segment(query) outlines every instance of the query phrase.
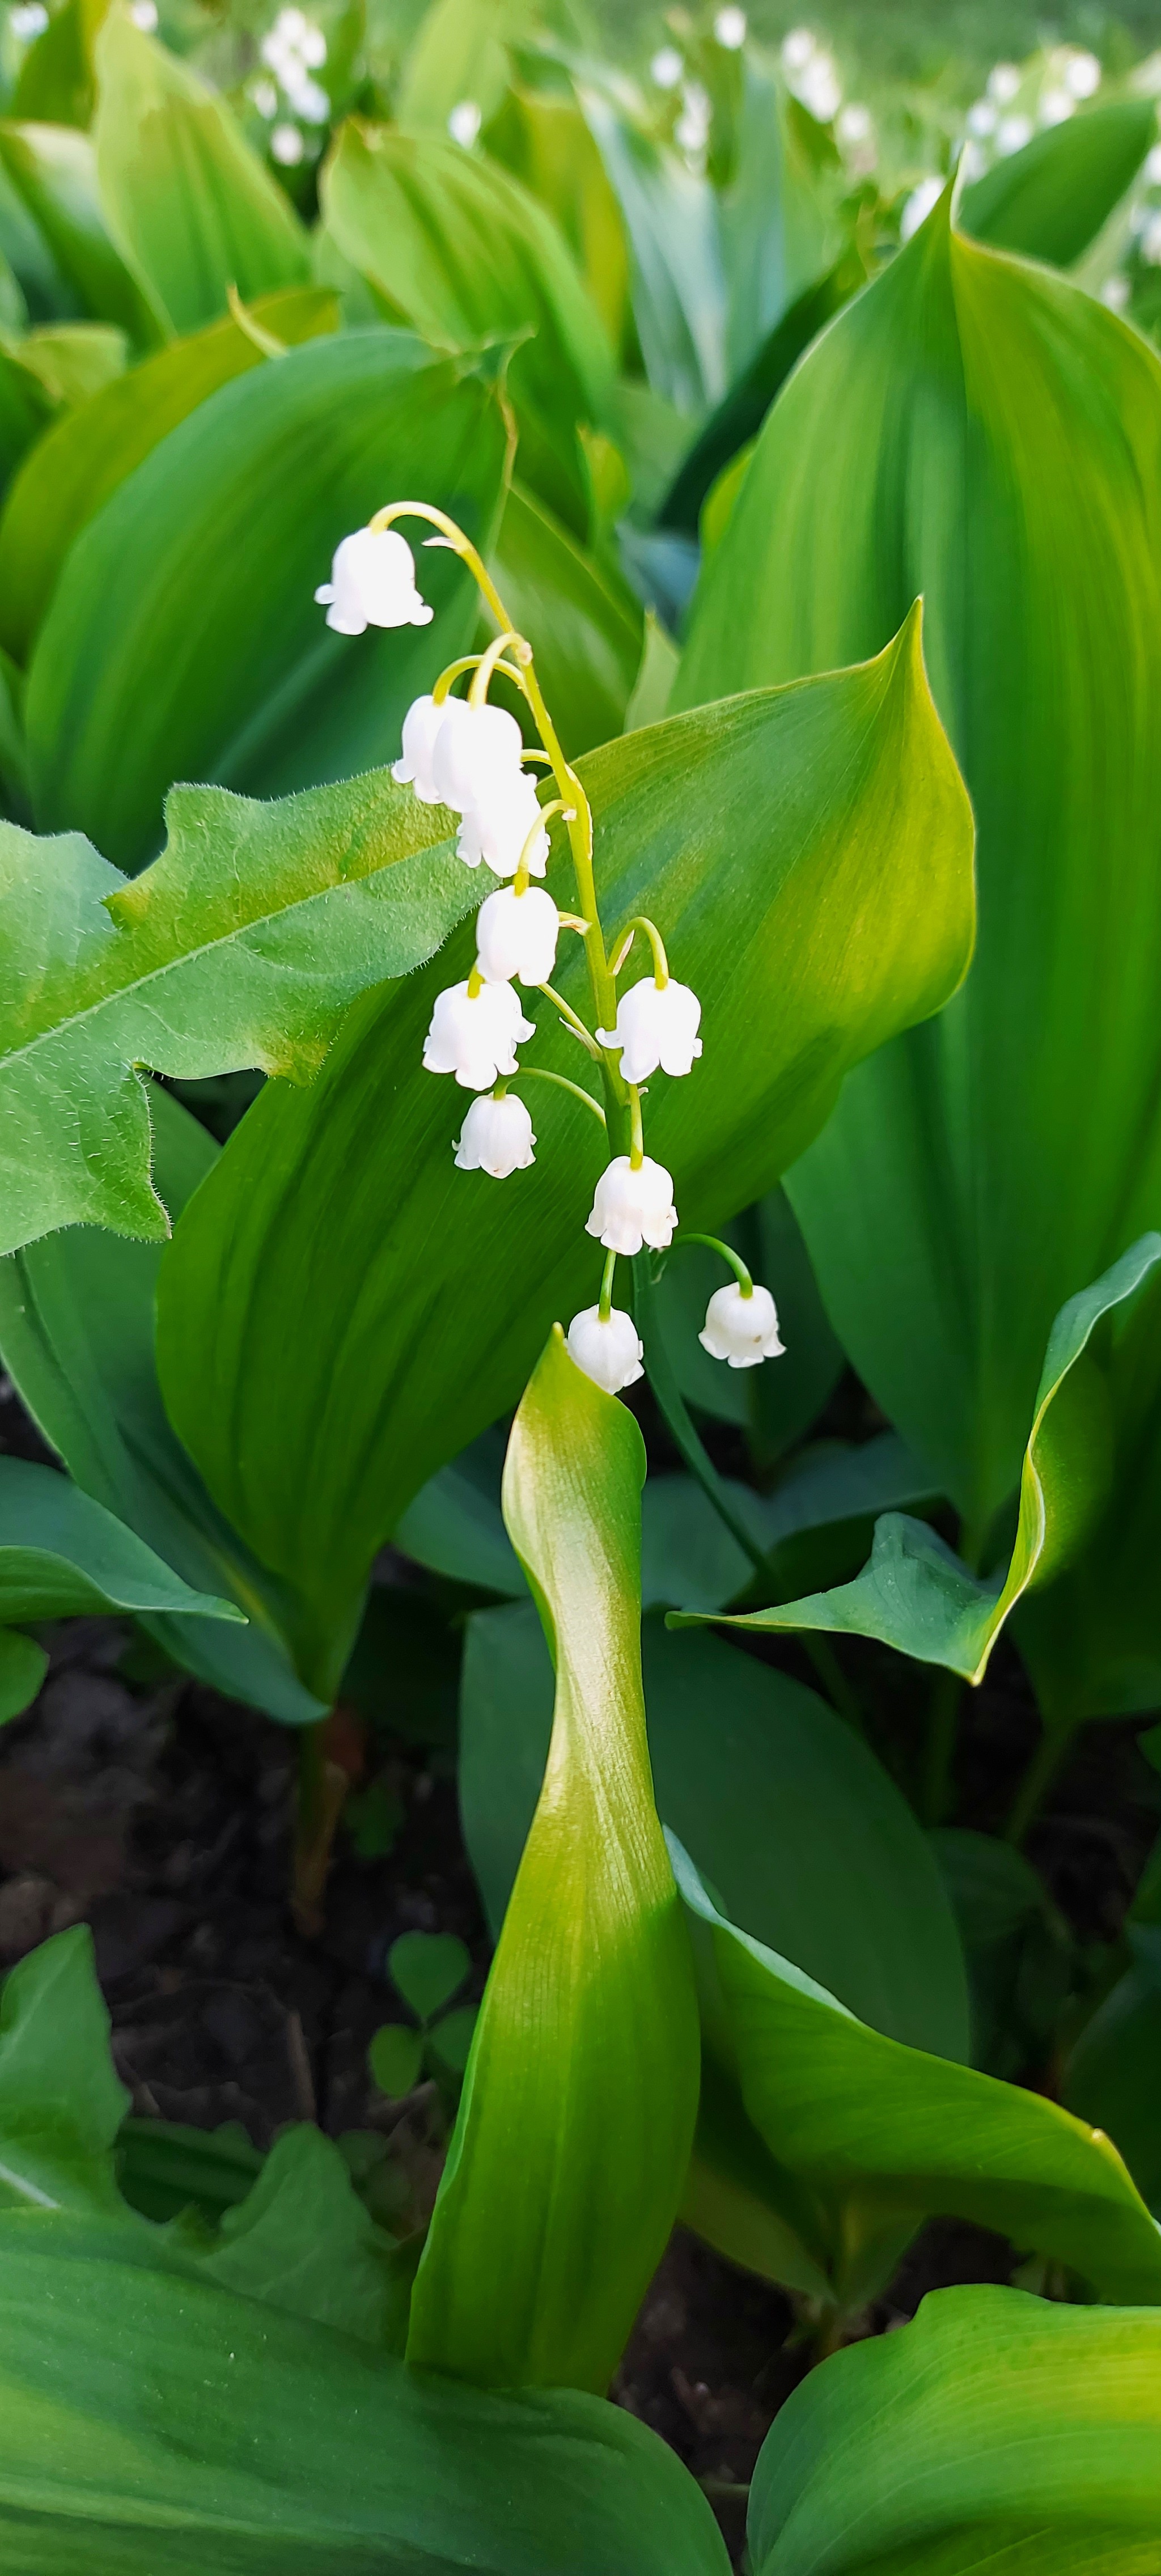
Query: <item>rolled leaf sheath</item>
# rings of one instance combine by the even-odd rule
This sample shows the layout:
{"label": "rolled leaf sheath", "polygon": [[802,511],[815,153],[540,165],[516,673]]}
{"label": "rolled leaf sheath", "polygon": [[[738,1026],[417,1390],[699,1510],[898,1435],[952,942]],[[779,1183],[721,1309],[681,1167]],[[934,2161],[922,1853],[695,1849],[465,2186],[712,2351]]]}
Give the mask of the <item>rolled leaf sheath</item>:
{"label": "rolled leaf sheath", "polygon": [[413,2296],[408,2360],[482,2384],[606,2388],[679,2207],[698,2091],[698,2033],[690,1948],[653,1800],[640,1669],[640,1496],[646,1456],[634,1418],[576,1369],[555,1326],[513,1425],[505,1472],[504,1516],[537,1600],[557,1669],[554,1721],[545,1779],[503,1926],[467,2069],[461,2108]]}

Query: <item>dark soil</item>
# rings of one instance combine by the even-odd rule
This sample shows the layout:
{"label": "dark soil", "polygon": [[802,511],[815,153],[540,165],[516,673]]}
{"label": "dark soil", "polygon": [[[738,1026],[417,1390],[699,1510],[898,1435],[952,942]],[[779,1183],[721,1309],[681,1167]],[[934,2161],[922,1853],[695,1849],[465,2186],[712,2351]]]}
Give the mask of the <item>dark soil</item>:
{"label": "dark soil", "polygon": [[[285,2121],[309,2118],[333,2135],[361,2129],[390,2139],[391,2215],[400,2226],[431,2208],[452,2103],[429,2081],[401,2109],[378,2092],[367,2070],[367,2044],[381,2023],[406,2017],[386,1971],[390,1944],[405,1929],[452,1931],[467,1944],[474,1966],[468,1997],[483,1991],[489,1942],[459,1832],[449,1725],[427,1728],[445,1742],[408,1743],[383,1728],[372,1730],[355,1834],[341,1828],[319,1937],[303,1939],[289,1915],[295,1747],[287,1732],[179,1674],[158,1675],[148,1644],[111,1620],[73,1620],[46,1634],[52,1666],[36,1707],[0,1736],[0,1969],[12,1964],[52,1931],[82,1919],[91,1924],[119,2070],[138,2114],[210,2128],[236,2120],[263,2149]],[[810,2362],[809,2328],[786,2295],[734,2268],[679,2229],[649,2291],[613,2393],[678,2451],[711,2495],[732,2550],[741,2551],[746,2486],[766,2429]],[[1054,1789],[1030,1847],[1080,1944],[1113,1939],[1156,1825],[1157,1786],[1125,1726],[1092,1730]],[[996,1830],[1036,1734],[1036,1716],[1016,1658],[1008,1653],[966,1712],[958,1768],[957,1821]],[[929,2226],[914,2243],[889,2293],[861,2322],[868,2334],[901,2324],[934,2285],[1011,2277],[1012,2250],[982,2232],[951,2223]],[[915,1685],[896,1660],[870,1647],[851,1660],[883,1754],[906,1773],[919,1735],[919,1714],[899,1695]],[[15,1402],[0,1388],[0,1436],[10,1452],[45,1455]],[[455,1672],[435,1672],[435,1701],[451,1703]],[[409,1597],[422,1635],[428,1584]]]}

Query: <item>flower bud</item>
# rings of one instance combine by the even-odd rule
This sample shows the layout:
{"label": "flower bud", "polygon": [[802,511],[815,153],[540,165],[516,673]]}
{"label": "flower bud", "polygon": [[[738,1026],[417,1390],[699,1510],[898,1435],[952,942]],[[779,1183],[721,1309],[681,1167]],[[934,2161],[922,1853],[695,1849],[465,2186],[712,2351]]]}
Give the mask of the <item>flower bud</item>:
{"label": "flower bud", "polygon": [[596,1031],[602,1045],[621,1048],[621,1077],[636,1086],[647,1080],[660,1066],[668,1075],[688,1075],[694,1060],[702,1054],[702,1043],[697,1034],[701,1013],[701,1003],[691,989],[671,978],[661,989],[649,976],[619,998],[614,1032]]}
{"label": "flower bud", "polygon": [[438,994],[423,1052],[423,1067],[435,1073],[452,1073],[463,1087],[477,1091],[490,1090],[499,1076],[510,1076],[517,1070],[514,1047],[535,1035],[535,1024],[525,1021],[512,985],[483,983],[478,994],[471,995],[466,980]]}
{"label": "flower bud", "polygon": [[518,893],[510,886],[502,886],[486,898],[478,913],[476,927],[478,963],[488,982],[510,981],[515,976],[529,988],[549,981],[555,965],[560,916],[554,901],[545,891],[530,886]]}
{"label": "flower bud", "polygon": [[398,784],[411,784],[418,799],[428,805],[443,802],[434,783],[433,764],[435,747],[451,701],[438,706],[430,693],[417,698],[407,711],[402,728],[402,756],[392,766],[392,776]]}
{"label": "flower bud", "polygon": [[756,1366],[768,1358],[783,1354],[785,1347],[780,1340],[776,1307],[769,1290],[756,1283],[748,1298],[736,1281],[732,1281],[712,1294],[707,1307],[705,1327],[697,1338],[710,1355],[736,1369]]}
{"label": "flower bud", "polygon": [[474,1099],[466,1113],[455,1151],[456,1166],[466,1170],[478,1169],[500,1179],[533,1164],[535,1139],[528,1110],[522,1100],[510,1092],[499,1099],[486,1095]]}
{"label": "flower bud", "polygon": [[611,1396],[643,1377],[643,1346],[629,1314],[613,1308],[604,1320],[597,1305],[574,1315],[567,1334],[567,1348],[576,1365]]}
{"label": "flower bud", "polygon": [[441,727],[433,752],[432,782],[440,801],[462,813],[521,781],[522,736],[516,719],[503,708],[486,703],[477,707],[464,700],[448,698],[445,724]]}
{"label": "flower bud", "polygon": [[593,1209],[585,1227],[609,1249],[621,1255],[636,1255],[645,1243],[658,1250],[668,1246],[678,1219],[673,1200],[673,1184],[670,1172],[647,1156],[635,1170],[626,1154],[611,1161],[596,1185]]}
{"label": "flower bud", "polygon": [[[535,829],[539,810],[535,779],[521,771],[511,778],[501,778],[494,789],[481,795],[477,802],[465,811],[457,843],[458,853],[469,866],[477,866],[482,858],[498,877],[512,877],[520,866],[526,843]],[[527,863],[530,873],[541,878],[545,873],[549,849],[548,834],[542,828],[532,843]]]}
{"label": "flower bud", "polygon": [[416,587],[414,556],[406,540],[394,529],[375,531],[365,526],[344,538],[333,556],[331,581],[315,589],[315,601],[327,605],[327,626],[345,635],[361,634],[370,625],[385,628],[429,624],[435,611],[423,601]]}

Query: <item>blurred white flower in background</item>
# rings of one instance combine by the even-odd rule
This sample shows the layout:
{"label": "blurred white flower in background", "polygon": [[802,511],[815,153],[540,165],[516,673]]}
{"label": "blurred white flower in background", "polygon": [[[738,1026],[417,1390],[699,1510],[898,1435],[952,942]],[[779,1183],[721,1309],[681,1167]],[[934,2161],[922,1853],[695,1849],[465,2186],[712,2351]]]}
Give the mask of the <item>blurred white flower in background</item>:
{"label": "blurred white flower in background", "polygon": [[747,19],[745,11],[740,6],[726,6],[719,10],[714,21],[714,34],[719,45],[728,50],[740,50],[745,42],[747,31]]}
{"label": "blurred white flower in background", "polygon": [[782,65],[789,86],[800,102],[819,123],[829,123],[834,119],[842,102],[842,91],[833,57],[805,30],[794,30],[785,40],[782,49]]}
{"label": "blurred white flower in background", "polygon": [[1143,168],[1143,176],[1147,184],[1151,186],[1161,185],[1161,143],[1153,147],[1146,158]]}
{"label": "blurred white flower in background", "polygon": [[799,28],[790,31],[784,40],[781,50],[782,68],[788,79],[793,79],[807,66],[816,51],[816,40],[808,29]]}
{"label": "blurred white flower in background", "polygon": [[969,184],[983,175],[990,165],[988,156],[982,144],[969,136],[962,149],[958,167],[960,179]]}
{"label": "blurred white flower in background", "polygon": [[1018,67],[1013,63],[1001,62],[994,66],[987,80],[987,96],[1000,107],[1007,105],[1015,98],[1021,85],[1021,75]]}
{"label": "blurred white flower in background", "polygon": [[49,13],[47,7],[41,5],[41,0],[18,0],[18,5],[13,6],[8,12],[8,24],[13,37],[21,44],[30,43],[48,27]]}
{"label": "blurred white flower in background", "polygon": [[259,115],[269,122],[277,116],[279,101],[277,86],[272,79],[260,77],[251,84],[249,96]]}
{"label": "blurred white flower in background", "polygon": [[867,176],[875,169],[877,158],[877,142],[873,117],[869,108],[860,102],[851,102],[841,108],[836,121],[836,135],[851,170],[855,176]]}
{"label": "blurred white flower in background", "polygon": [[478,103],[470,98],[457,103],[450,112],[447,121],[448,133],[453,141],[465,148],[470,148],[478,138],[482,122],[482,112]]}
{"label": "blurred white flower in background", "polygon": [[1040,98],[1037,114],[1039,124],[1043,127],[1055,126],[1065,121],[1075,113],[1076,101],[1069,89],[1054,86],[1046,90]]}
{"label": "blurred white flower in background", "polygon": [[682,94],[682,113],[675,127],[675,138],[682,150],[691,155],[700,154],[708,141],[711,124],[711,103],[707,92],[699,83],[691,82],[684,87]]}
{"label": "blurred white flower in background", "polygon": [[1161,210],[1148,215],[1140,236],[1139,246],[1140,256],[1147,264],[1161,266]]}
{"label": "blurred white flower in background", "polygon": [[[283,8],[259,47],[262,61],[274,75],[292,111],[307,123],[322,124],[328,121],[331,110],[329,97],[312,75],[322,67],[328,55],[324,32],[297,7]],[[302,152],[276,151],[272,137],[271,146],[276,158],[288,161],[302,158]]]}
{"label": "blurred white flower in background", "polygon": [[155,32],[158,22],[158,9],[155,0],[131,0],[129,14],[137,28],[146,34]]}
{"label": "blurred white flower in background", "polygon": [[1122,273],[1117,273],[1106,280],[1100,291],[1100,300],[1112,311],[1120,313],[1126,309],[1130,299],[1131,287],[1129,278]]}
{"label": "blurred white flower in background", "polygon": [[974,102],[967,112],[966,125],[969,135],[977,139],[985,140],[994,135],[998,119],[998,112],[994,103],[987,97]]}
{"label": "blurred white flower in background", "polygon": [[304,137],[298,127],[287,123],[282,123],[274,127],[270,137],[270,149],[273,159],[282,166],[293,167],[302,161],[305,151]]}
{"label": "blurred white flower in background", "polygon": [[664,46],[653,56],[650,66],[650,74],[655,85],[664,90],[676,88],[681,81],[684,70],[683,57],[674,46]]}
{"label": "blurred white flower in background", "polygon": [[903,244],[909,241],[925,221],[943,192],[946,182],[942,177],[930,173],[918,183],[906,200],[900,220],[900,239]]}
{"label": "blurred white flower in background", "polygon": [[1003,117],[996,131],[996,147],[999,154],[1006,157],[1022,150],[1031,139],[1034,131],[1031,119],[1022,113]]}
{"label": "blurred white flower in background", "polygon": [[1056,57],[1060,64],[1063,81],[1074,100],[1085,100],[1094,96],[1102,81],[1102,67],[1097,57],[1088,50],[1064,51]]}

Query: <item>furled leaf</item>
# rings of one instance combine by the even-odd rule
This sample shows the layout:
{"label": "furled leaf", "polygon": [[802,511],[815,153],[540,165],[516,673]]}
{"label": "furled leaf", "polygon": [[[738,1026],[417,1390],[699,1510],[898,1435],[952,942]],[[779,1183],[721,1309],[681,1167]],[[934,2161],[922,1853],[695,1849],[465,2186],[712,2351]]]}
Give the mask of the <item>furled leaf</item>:
{"label": "furled leaf", "polygon": [[[187,1217],[161,1280],[159,1353],[167,1406],[221,1506],[260,1556],[312,1604],[300,1641],[303,1676],[325,1696],[337,1681],[334,1636],[347,1636],[370,1560],[426,1478],[517,1399],[547,1329],[595,1297],[599,1269],[583,1227],[605,1150],[596,1120],[550,1085],[528,1086],[540,1146],[535,1167],[504,1188],[455,1169],[450,1149],[463,1115],[462,1095],[420,1069],[421,1046],[435,992],[468,971],[470,936],[463,933],[405,994],[356,1006],[302,1117],[285,1086],[267,1087]],[[644,909],[660,924],[676,968],[702,997],[704,1056],[688,1083],[654,1085],[649,1150],[673,1172],[683,1220],[715,1225],[768,1188],[827,1114],[846,1066],[907,1019],[937,1006],[962,971],[971,935],[970,823],[960,784],[930,710],[913,624],[876,664],[780,695],[762,693],[630,735],[579,764],[595,810],[597,883],[609,927]],[[577,1077],[578,1048],[543,1012],[533,1061]],[[311,1310],[281,1282],[299,1235],[310,1244]],[[576,947],[561,963],[560,989],[576,1008],[589,1006]],[[547,880],[567,905],[574,891],[558,861]],[[316,1437],[325,1410],[328,1464],[323,1474]],[[230,1289],[223,1297],[222,1247],[229,1240]]]}
{"label": "furled leaf", "polygon": [[128,11],[113,7],[95,46],[99,96],[94,135],[100,195],[110,231],[164,334],[194,331],[225,312],[230,284],[245,301],[281,287],[307,284],[310,272],[308,240],[286,197],[245,142],[228,106],[178,55],[136,28]]}
{"label": "furled leaf", "polygon": [[270,807],[214,789],[176,788],[167,804],[167,849],[142,876],[129,883],[78,835],[44,842],[12,825],[0,825],[6,1042],[0,1062],[4,1125],[5,1205],[0,1250],[10,1251],[57,1226],[84,1221],[155,1239],[168,1233],[167,1214],[151,1183],[149,1103],[137,1066],[194,1078],[249,1064],[309,1081],[354,994],[429,957],[470,899],[464,869],[448,847],[444,809],[425,808],[381,771],[329,792],[312,791]]}
{"label": "furled leaf", "polygon": [[492,574],[519,631],[542,639],[536,666],[567,757],[571,759],[620,733],[641,660],[644,624],[640,605],[615,572],[586,553],[544,505],[517,483],[509,491],[491,559]]}
{"label": "furled leaf", "polygon": [[[220,385],[265,363],[262,351],[239,323],[230,318],[161,350],[47,431],[17,475],[0,520],[0,642],[19,660],[25,659],[71,544],[100,507],[161,440]],[[338,300],[325,288],[290,289],[255,301],[252,318],[259,328],[291,344],[335,328]]]}
{"label": "furled leaf", "polygon": [[676,153],[658,144],[593,77],[578,82],[578,98],[621,210],[629,245],[633,313],[650,387],[681,411],[695,416],[722,398],[726,388],[724,290],[715,202],[708,178],[689,169]]}
{"label": "furled leaf", "polygon": [[[324,1709],[295,1678],[284,1639],[285,1605],[280,1586],[261,1568],[215,1508],[164,1413],[154,1361],[154,1303],[159,1246],[74,1225],[0,1262],[0,1351],[26,1406],[81,1488],[164,1556],[192,1587],[235,1600],[250,1623],[242,1628],[216,1620],[141,1613],[142,1622],[171,1655],[221,1690],[293,1725],[317,1720]],[[216,1160],[217,1148],[195,1118],[156,1088],[150,1102],[156,1188],[174,1218]]]}
{"label": "furled leaf", "polygon": [[54,1470],[16,1458],[0,1457],[0,1622],[6,1626],[120,1609],[164,1615],[241,1621],[242,1613],[233,1604],[193,1590],[115,1516]]}
{"label": "furled leaf", "polygon": [[607,2387],[677,2212],[697,2105],[697,2024],[688,1942],[653,1804],[640,1667],[640,1500],[645,1449],[633,1417],[576,1368],[557,1329],[535,1371],[512,1428],[504,1476],[504,1515],[543,1616],[556,1667],[556,1700],[548,1765],[472,2041],[459,2114],[413,2293],[408,2356],[416,2365],[485,2384]]}
{"label": "furled leaf", "polygon": [[612,359],[598,314],[551,216],[508,173],[442,138],[351,122],[344,126],[323,174],[321,193],[326,223],[344,256],[371,282],[390,317],[407,322],[436,348],[462,348],[493,338],[518,343],[507,376],[521,431],[520,473],[581,535],[587,528],[587,487],[575,433],[577,420],[600,421],[611,391]]}
{"label": "furled leaf", "polygon": [[975,1683],[982,1680],[996,1638],[1011,1613],[1032,1588],[1051,1585],[1081,1551],[1108,1498],[1112,1472],[1111,1407],[1101,1351],[1122,1304],[1130,1308],[1161,1262],[1161,1235],[1147,1235],[1099,1280],[1063,1307],[1050,1337],[1022,1468],[1017,1528],[1007,1567],[981,1580],[925,1525],[893,1513],[877,1523],[871,1559],[860,1575],[843,1587],[747,1614],[730,1624],[765,1630],[817,1629],[873,1636],[921,1661],[942,1664]]}
{"label": "furled leaf", "polygon": [[1110,2300],[1161,2303],[1161,2236],[1111,2142],[1044,2098],[894,2041],[861,2022],[818,1982],[725,1918],[678,1842],[669,1837],[676,1876],[697,1934],[705,2064],[702,2093],[737,2094],[768,2155],[766,2188],[775,2212],[825,2274],[839,2304],[856,2306],[883,2286],[911,2232],[925,2215],[956,2215],[1011,2237],[1016,2245],[1064,2262]]}
{"label": "furled leaf", "polygon": [[327,577],[334,547],[386,500],[416,493],[454,509],[470,536],[487,546],[499,505],[507,442],[494,387],[470,366],[435,360],[411,336],[378,329],[318,340],[217,390],[137,467],[73,545],[31,661],[26,714],[33,790],[41,828],[80,827],[117,863],[138,868],[160,845],[163,796],[174,778],[203,776],[269,796],[395,757],[404,709],[472,639],[479,595],[453,555],[421,555],[423,590],[438,611],[432,625],[352,640],[328,633],[312,592]]}
{"label": "furled leaf", "polygon": [[1139,98],[1098,107],[1035,135],[1019,152],[998,160],[986,175],[962,190],[957,217],[965,232],[991,245],[1066,268],[1082,256],[1130,185],[1156,136],[1156,110],[1152,98]]}
{"label": "furled leaf", "polygon": [[769,415],[728,530],[708,569],[678,686],[684,702],[834,664],[880,643],[914,590],[924,590],[933,689],[961,757],[979,828],[980,941],[966,987],[937,1023],[883,1051],[849,1081],[835,1116],[788,1183],[839,1338],[885,1412],[931,1463],[967,1518],[970,1553],[1016,1483],[1052,1317],[1156,1220],[1161,1186],[1161,1029],[1155,1005],[1161,898],[1156,819],[1161,801],[1161,739],[1151,716],[1161,678],[1156,552],[1161,503],[1161,371],[1153,351],[1099,304],[1065,282],[955,235],[944,207],[818,341]]}
{"label": "furled leaf", "polygon": [[91,1932],[79,1925],[57,1935],[18,1963],[5,1978],[0,2004],[0,2212],[65,2209],[80,2213],[113,2212],[117,2206],[112,2149],[129,2100],[113,2070],[109,2048],[109,2018],[94,1975]]}
{"label": "furled leaf", "polygon": [[1154,2311],[1067,2307],[996,2286],[937,2290],[902,2331],[854,2345],[805,2379],[776,2418],[755,2470],[749,2513],[749,2553],[756,2576],[895,2576],[982,2576],[1003,2565],[1041,2576],[1146,2576],[1161,2517],[1161,2323]]}
{"label": "furled leaf", "polygon": [[76,289],[84,311],[92,317],[121,327],[133,343],[150,346],[159,335],[155,315],[109,236],[99,199],[93,146],[88,136],[70,126],[40,123],[0,124],[0,160],[44,235],[62,271]]}

